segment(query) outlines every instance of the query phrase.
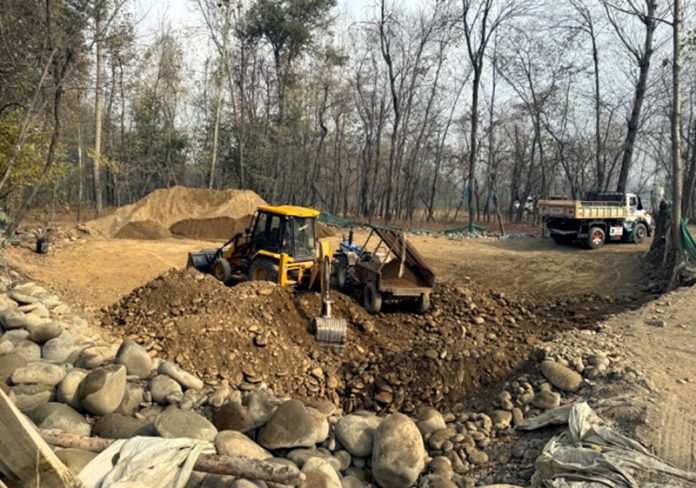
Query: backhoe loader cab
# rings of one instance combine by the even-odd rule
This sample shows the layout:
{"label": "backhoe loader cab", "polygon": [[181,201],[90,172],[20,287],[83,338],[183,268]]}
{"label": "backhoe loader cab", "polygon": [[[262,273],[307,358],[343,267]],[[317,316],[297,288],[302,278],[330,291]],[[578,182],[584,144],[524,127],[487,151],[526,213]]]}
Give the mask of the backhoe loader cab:
{"label": "backhoe loader cab", "polygon": [[296,261],[314,260],[316,253],[316,218],[320,212],[300,207],[286,206],[273,207],[269,206],[261,206],[257,211],[250,227],[250,244],[252,252],[266,251],[279,254],[283,253]]}

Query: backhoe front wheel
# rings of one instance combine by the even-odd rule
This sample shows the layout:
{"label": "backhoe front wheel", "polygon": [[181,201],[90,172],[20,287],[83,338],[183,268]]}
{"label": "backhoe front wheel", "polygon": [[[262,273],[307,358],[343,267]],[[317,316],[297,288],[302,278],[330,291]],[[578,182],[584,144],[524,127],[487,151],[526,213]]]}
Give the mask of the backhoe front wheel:
{"label": "backhoe front wheel", "polygon": [[371,314],[376,314],[380,312],[382,305],[382,293],[378,290],[374,280],[365,285],[363,296],[363,300],[364,308]]}
{"label": "backhoe front wheel", "polygon": [[231,264],[224,258],[220,257],[214,262],[213,267],[213,274],[220,282],[226,283],[230,281],[232,275]]}
{"label": "backhoe front wheel", "polygon": [[256,258],[251,264],[249,271],[249,280],[254,281],[270,281],[278,284],[279,267],[278,264],[267,258],[262,257],[260,258]]}
{"label": "backhoe front wheel", "polygon": [[600,247],[604,244],[605,240],[605,233],[603,229],[599,227],[591,227],[589,230],[586,242],[586,246],[590,249],[596,249]]}

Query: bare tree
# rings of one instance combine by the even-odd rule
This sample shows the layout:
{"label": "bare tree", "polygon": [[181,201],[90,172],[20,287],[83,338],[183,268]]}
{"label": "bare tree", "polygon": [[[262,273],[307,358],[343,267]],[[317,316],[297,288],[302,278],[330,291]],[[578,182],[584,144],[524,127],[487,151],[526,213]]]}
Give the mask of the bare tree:
{"label": "bare tree", "polygon": [[[672,76],[672,112],[671,116],[672,176],[672,198],[673,202],[672,219],[672,252],[677,261],[675,269],[679,266],[679,262],[682,258],[683,243],[681,237],[681,228],[683,180],[683,161],[681,155],[681,39],[681,30],[683,21],[682,0],[674,0],[673,7],[672,37],[673,51]],[[674,277],[672,281],[676,285]]]}
{"label": "bare tree", "polygon": [[501,24],[513,15],[515,11],[515,2],[511,0],[496,2],[492,0],[462,0],[462,25],[466,42],[467,51],[473,70],[470,135],[470,139],[468,159],[469,167],[468,183],[469,187],[469,231],[473,233],[477,213],[476,202],[474,197],[476,184],[476,161],[478,156],[479,94],[486,52],[491,37]]}
{"label": "bare tree", "polygon": [[[627,1],[627,9],[619,8],[608,1],[603,0],[608,19],[615,31],[620,41],[632,56],[638,68],[638,74],[632,108],[628,121],[617,187],[617,192],[625,192],[632,163],[634,148],[641,118],[641,113],[646,91],[651,60],[654,49],[653,40],[658,21],[655,16],[658,5],[657,0],[644,0],[645,8],[641,10],[635,1]],[[627,14],[638,19],[643,25],[645,30],[643,43],[642,47],[635,45],[617,17],[617,13]]]}

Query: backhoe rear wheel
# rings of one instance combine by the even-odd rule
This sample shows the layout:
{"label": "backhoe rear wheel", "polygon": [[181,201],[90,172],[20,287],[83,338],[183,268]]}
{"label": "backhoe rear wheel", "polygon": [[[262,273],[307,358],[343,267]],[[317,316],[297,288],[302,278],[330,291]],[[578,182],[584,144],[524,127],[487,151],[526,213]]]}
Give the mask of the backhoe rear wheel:
{"label": "backhoe rear wheel", "polygon": [[232,275],[231,264],[224,258],[220,257],[214,262],[212,271],[214,276],[221,282],[226,283],[230,281]]}
{"label": "backhoe rear wheel", "polygon": [[363,300],[364,308],[371,314],[376,314],[380,312],[382,305],[382,293],[378,290],[374,280],[366,284],[364,289],[363,296]]}
{"label": "backhoe rear wheel", "polygon": [[251,264],[249,270],[249,280],[254,281],[270,281],[278,284],[279,267],[277,263],[266,257],[257,257]]}
{"label": "backhoe rear wheel", "polygon": [[604,244],[605,240],[605,233],[603,229],[599,227],[591,227],[589,230],[586,242],[586,246],[590,249],[596,249],[600,247]]}

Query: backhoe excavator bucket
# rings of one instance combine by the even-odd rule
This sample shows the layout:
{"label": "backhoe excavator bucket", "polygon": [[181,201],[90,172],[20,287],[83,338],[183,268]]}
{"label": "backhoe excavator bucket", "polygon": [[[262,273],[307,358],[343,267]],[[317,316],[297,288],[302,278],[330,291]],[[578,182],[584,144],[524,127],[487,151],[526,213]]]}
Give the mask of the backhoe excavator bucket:
{"label": "backhoe excavator bucket", "polygon": [[194,268],[202,273],[211,274],[213,270],[213,263],[214,263],[219,251],[218,249],[205,249],[198,252],[188,254],[187,268]]}
{"label": "backhoe excavator bucket", "polygon": [[332,312],[332,302],[329,295],[330,277],[330,267],[331,257],[328,251],[322,250],[322,258],[316,263],[322,267],[320,273],[321,281],[322,309],[321,316],[315,318],[312,325],[314,334],[317,341],[321,346],[331,349],[337,352],[341,352],[345,346],[347,335],[347,321],[342,318],[333,317]]}

